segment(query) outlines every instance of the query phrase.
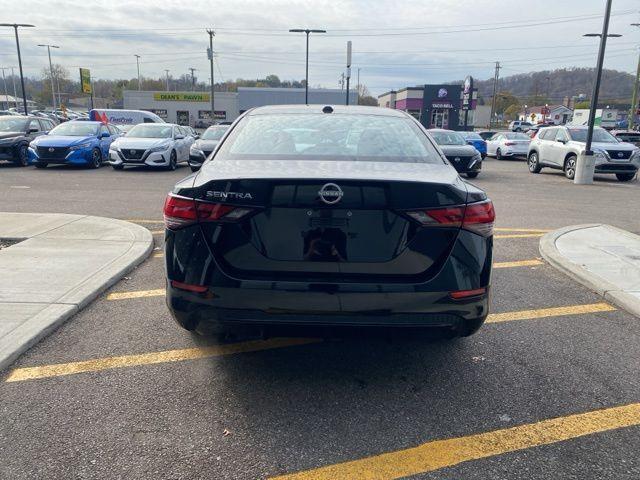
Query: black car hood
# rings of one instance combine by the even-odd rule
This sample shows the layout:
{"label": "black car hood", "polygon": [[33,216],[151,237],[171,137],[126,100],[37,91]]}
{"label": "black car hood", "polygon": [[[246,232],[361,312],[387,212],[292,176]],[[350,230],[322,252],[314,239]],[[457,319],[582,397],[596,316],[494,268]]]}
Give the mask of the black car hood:
{"label": "black car hood", "polygon": [[447,157],[452,156],[470,156],[475,155],[476,151],[474,147],[470,145],[440,145],[440,147]]}
{"label": "black car hood", "polygon": [[26,133],[22,132],[0,132],[0,140],[9,138],[20,137],[24,137]]}
{"label": "black car hood", "polygon": [[290,179],[345,179],[395,181],[424,181],[447,184],[456,183],[459,179],[457,172],[453,167],[442,162],[437,164],[427,163],[381,162],[349,161],[319,161],[305,160],[301,161],[289,160],[215,160],[204,165],[196,179],[194,185],[203,184],[211,180],[226,179],[271,179],[275,178]]}
{"label": "black car hood", "polygon": [[195,141],[195,143],[198,148],[205,150],[212,150],[216,147],[219,142],[218,140],[206,140],[200,139]]}

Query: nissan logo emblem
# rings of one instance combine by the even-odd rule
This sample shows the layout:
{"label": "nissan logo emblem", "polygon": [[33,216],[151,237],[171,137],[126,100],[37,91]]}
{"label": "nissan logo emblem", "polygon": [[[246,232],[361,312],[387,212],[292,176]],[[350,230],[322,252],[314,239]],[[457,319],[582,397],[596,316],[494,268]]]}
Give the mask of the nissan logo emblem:
{"label": "nissan logo emblem", "polygon": [[54,152],[55,149],[52,147],[51,147],[47,150],[50,152]]}
{"label": "nissan logo emblem", "polygon": [[623,158],[624,157],[624,153],[622,152],[618,152],[618,156],[619,158]]}
{"label": "nissan logo emblem", "polygon": [[454,160],[456,162],[460,162],[461,158],[460,160],[460,157],[455,157]]}
{"label": "nissan logo emblem", "polygon": [[130,149],[130,155],[135,155],[136,153],[136,151],[132,149],[131,151]]}
{"label": "nissan logo emblem", "polygon": [[326,204],[330,205],[334,204],[338,202],[342,199],[344,193],[340,187],[334,183],[327,183],[321,187],[318,193],[320,200]]}

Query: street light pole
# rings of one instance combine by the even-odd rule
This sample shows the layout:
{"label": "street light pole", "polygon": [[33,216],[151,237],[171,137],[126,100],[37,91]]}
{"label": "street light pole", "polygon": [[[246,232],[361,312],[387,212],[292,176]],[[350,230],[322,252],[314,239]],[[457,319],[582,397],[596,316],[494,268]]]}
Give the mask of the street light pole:
{"label": "street light pole", "polygon": [[133,55],[136,57],[137,69],[137,75],[138,91],[141,91],[141,87],[140,72],[139,60],[141,57],[140,55],[136,54]]}
{"label": "street light pole", "polygon": [[[638,90],[640,82],[640,50],[639,55],[637,68],[632,95],[631,108],[629,114],[628,128],[631,130],[634,126],[636,113],[638,108]],[[640,27],[640,23],[634,23],[630,26]]]}
{"label": "street light pole", "polygon": [[16,85],[15,80],[14,67],[10,67],[11,69],[12,81],[14,97],[15,106],[17,109],[18,104],[17,95]]}
{"label": "street light pole", "polygon": [[50,76],[52,92],[52,100],[53,110],[56,111],[56,101],[54,83],[54,76],[52,64],[50,48],[54,48],[59,49],[60,47],[56,45],[43,44],[39,44],[38,47],[47,47],[50,67]]}
{"label": "street light pole", "polygon": [[26,116],[28,113],[26,94],[24,83],[24,77],[23,73],[18,32],[18,27],[35,27],[34,25],[28,24],[18,24],[0,23],[0,27],[10,27],[14,28],[16,43],[20,75],[22,91],[23,104]]}
{"label": "street light pole", "polygon": [[309,78],[308,74],[309,66],[309,33],[326,33],[326,30],[316,29],[290,29],[289,32],[294,33],[306,33],[306,45],[305,80],[305,104],[308,104],[308,90]]}
{"label": "street light pole", "polygon": [[215,33],[212,29],[208,29],[207,32],[209,35],[209,47],[208,54],[210,62],[210,91],[211,113],[211,118],[212,126],[215,122],[215,113],[214,90],[214,84],[215,86],[214,77],[214,62],[213,39]]}
{"label": "street light pole", "polygon": [[591,149],[592,147],[593,133],[600,86],[607,38],[610,37],[620,37],[620,34],[609,34],[608,32],[612,0],[607,0],[606,5],[602,31],[602,34],[591,33],[583,35],[585,37],[599,37],[600,41],[596,71],[596,77],[593,88],[588,122],[588,126],[585,150],[583,154],[579,156],[575,167],[574,184],[592,184],[595,171],[595,164],[594,153]]}

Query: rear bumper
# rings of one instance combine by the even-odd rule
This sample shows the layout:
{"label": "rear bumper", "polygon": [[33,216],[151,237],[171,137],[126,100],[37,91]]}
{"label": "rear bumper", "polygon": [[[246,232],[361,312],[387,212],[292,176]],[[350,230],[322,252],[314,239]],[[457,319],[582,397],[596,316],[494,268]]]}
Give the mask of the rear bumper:
{"label": "rear bumper", "polygon": [[[383,278],[375,283],[317,283],[294,281],[243,280],[230,277],[218,267],[215,260],[203,243],[198,226],[178,231],[166,231],[165,260],[168,277],[166,299],[168,307],[176,321],[185,328],[194,329],[201,321],[227,325],[268,325],[438,327],[464,328],[465,323],[482,322],[488,314],[493,240],[462,230],[451,253],[441,269],[425,283],[385,283]],[[486,288],[488,293],[464,299],[452,299],[448,292]],[[209,287],[206,292],[196,293],[172,287],[170,280]]]}

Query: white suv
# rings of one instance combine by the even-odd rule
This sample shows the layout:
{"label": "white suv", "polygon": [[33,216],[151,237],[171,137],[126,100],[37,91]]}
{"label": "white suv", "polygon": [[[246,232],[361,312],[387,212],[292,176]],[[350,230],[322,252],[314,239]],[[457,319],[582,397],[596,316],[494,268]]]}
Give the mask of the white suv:
{"label": "white suv", "polygon": [[530,122],[524,121],[512,121],[509,125],[509,129],[513,132],[525,132],[532,128],[532,124]]}
{"label": "white suv", "polygon": [[[585,150],[587,131],[587,126],[559,126],[540,129],[539,133],[531,140],[528,156],[528,168],[531,173],[539,173],[543,167],[548,167],[563,170],[567,178],[574,179],[577,157]],[[621,142],[603,128],[595,127],[593,133],[592,149],[595,155],[595,173],[608,174],[615,174],[619,181],[629,181],[634,178],[640,166],[640,148],[628,143]]]}

